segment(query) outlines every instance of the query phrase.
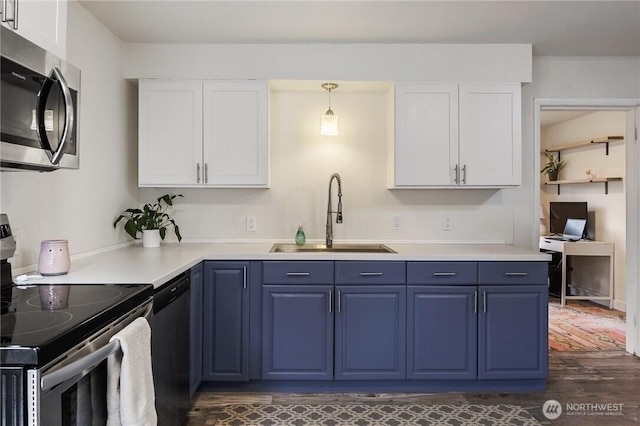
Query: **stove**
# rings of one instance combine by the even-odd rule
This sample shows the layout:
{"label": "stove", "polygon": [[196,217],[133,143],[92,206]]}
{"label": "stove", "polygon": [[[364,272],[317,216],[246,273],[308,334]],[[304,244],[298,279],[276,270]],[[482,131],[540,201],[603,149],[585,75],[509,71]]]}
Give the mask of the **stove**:
{"label": "stove", "polygon": [[40,287],[49,287],[49,291],[64,287],[59,285],[38,285],[25,288],[18,286],[13,288],[11,300],[2,300],[3,306],[1,317],[0,360],[1,365],[45,366],[71,348],[111,322],[142,304],[153,296],[153,286],[138,284],[116,285],[91,285],[68,285],[68,306],[60,309],[50,309],[50,305],[40,297]]}
{"label": "stove", "polygon": [[2,299],[3,307],[1,317],[0,357],[3,391],[0,395],[1,415],[0,424],[9,426],[40,425],[62,426],[105,425],[107,420],[107,357],[121,349],[118,342],[109,343],[111,338],[138,318],[151,319],[154,289],[152,285],[140,284],[83,284],[65,285],[42,284],[34,286],[13,286],[10,299]]}

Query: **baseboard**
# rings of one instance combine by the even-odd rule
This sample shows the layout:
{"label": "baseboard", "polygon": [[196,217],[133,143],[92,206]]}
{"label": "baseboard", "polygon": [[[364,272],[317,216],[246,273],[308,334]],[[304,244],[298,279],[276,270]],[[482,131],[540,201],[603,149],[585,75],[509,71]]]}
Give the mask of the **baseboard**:
{"label": "baseboard", "polygon": [[613,304],[613,308],[618,311],[625,312],[626,312],[626,303],[622,301],[614,300]]}

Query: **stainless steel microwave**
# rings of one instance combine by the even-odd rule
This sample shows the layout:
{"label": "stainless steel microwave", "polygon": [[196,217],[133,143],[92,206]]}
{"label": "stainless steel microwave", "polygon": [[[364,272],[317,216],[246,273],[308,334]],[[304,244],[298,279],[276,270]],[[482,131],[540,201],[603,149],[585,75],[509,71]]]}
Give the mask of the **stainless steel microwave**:
{"label": "stainless steel microwave", "polygon": [[2,170],[25,170],[52,171],[62,168],[79,169],[79,152],[78,135],[80,84],[80,70],[7,29],[2,26],[0,42],[1,47],[0,128],[1,133],[0,156]]}

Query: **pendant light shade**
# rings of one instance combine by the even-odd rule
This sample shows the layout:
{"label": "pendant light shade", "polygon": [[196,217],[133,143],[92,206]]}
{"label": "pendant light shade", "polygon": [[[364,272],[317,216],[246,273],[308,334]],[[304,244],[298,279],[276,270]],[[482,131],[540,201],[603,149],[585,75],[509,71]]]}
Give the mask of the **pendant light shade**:
{"label": "pendant light shade", "polygon": [[326,112],[321,118],[321,127],[320,134],[326,136],[334,136],[339,135],[338,126],[338,116],[334,114],[331,108],[331,91],[337,88],[339,84],[333,83],[325,83],[320,86],[329,92],[329,106]]}

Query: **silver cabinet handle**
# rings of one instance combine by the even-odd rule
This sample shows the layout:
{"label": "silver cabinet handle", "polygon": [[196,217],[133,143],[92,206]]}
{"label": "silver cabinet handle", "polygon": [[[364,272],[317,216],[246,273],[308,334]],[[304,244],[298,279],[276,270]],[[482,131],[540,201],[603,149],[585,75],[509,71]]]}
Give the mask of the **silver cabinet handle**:
{"label": "silver cabinet handle", "polygon": [[454,272],[435,272],[434,271],[433,276],[438,277],[442,277],[454,276],[458,275]]}
{"label": "silver cabinet handle", "polygon": [[310,273],[308,272],[287,272],[286,274],[287,276],[296,277],[301,277],[310,276]]}
{"label": "silver cabinet handle", "polygon": [[486,291],[483,291],[483,313],[486,313],[487,311],[487,300]]}
{"label": "silver cabinet handle", "polygon": [[243,289],[246,289],[247,287],[247,267],[245,266],[243,266]]}
{"label": "silver cabinet handle", "polygon": [[199,184],[201,180],[200,177],[200,172],[201,168],[200,163],[197,163],[197,183]]}
{"label": "silver cabinet handle", "polygon": [[204,182],[205,184],[208,183],[208,163],[204,163]]}
{"label": "silver cabinet handle", "polygon": [[454,183],[457,184],[459,183],[459,166],[457,163],[454,168]]}
{"label": "silver cabinet handle", "polygon": [[526,276],[529,274],[526,272],[505,272],[505,276]]}
{"label": "silver cabinet handle", "polygon": [[[43,84],[37,96],[36,114],[37,130],[42,147],[45,151],[50,161],[53,165],[57,165],[64,154],[64,150],[71,137],[74,124],[74,108],[73,101],[69,87],[66,82],[62,73],[59,68],[53,67],[48,77]],[[58,82],[62,91],[65,108],[65,121],[62,134],[57,149],[54,151],[51,146],[46,132],[45,121],[45,106],[47,97],[54,81]]]}
{"label": "silver cabinet handle", "polygon": [[477,314],[478,310],[478,292],[476,289],[474,292],[474,314]]}
{"label": "silver cabinet handle", "polygon": [[462,175],[461,182],[462,184],[466,184],[466,163],[462,168]]}
{"label": "silver cabinet handle", "polygon": [[329,313],[332,313],[333,309],[333,305],[332,307],[333,301],[333,294],[332,290],[329,290]]}
{"label": "silver cabinet handle", "polygon": [[341,311],[341,292],[339,289],[337,292],[337,312],[340,313]]}
{"label": "silver cabinet handle", "polygon": [[7,17],[8,5],[8,0],[3,0],[2,6],[2,22],[12,22],[13,24],[13,30],[17,30],[18,28],[18,0],[14,0],[13,5],[14,3],[14,9],[13,18],[9,18]]}
{"label": "silver cabinet handle", "polygon": [[381,272],[360,272],[360,276],[365,277],[379,276],[383,276],[383,273]]}

